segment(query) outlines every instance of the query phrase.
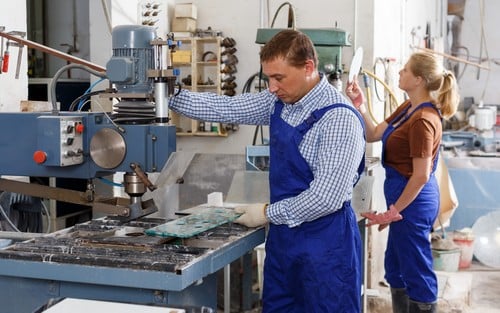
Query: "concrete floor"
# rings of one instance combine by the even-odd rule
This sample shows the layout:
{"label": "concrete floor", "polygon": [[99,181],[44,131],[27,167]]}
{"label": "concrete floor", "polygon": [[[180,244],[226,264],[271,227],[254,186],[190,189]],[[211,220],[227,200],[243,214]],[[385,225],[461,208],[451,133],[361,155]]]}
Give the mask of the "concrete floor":
{"label": "concrete floor", "polygon": [[[438,313],[500,313],[500,269],[493,269],[485,266],[477,262],[473,261],[470,268],[456,272],[437,272],[440,286],[439,290]],[[377,290],[371,290],[368,297],[366,313],[385,313],[392,312],[389,287],[381,285]],[[261,308],[256,308],[244,313],[261,313]],[[223,313],[223,310],[218,310],[219,313]]]}
{"label": "concrete floor", "polygon": [[493,270],[474,262],[468,272],[472,273],[472,291],[471,289],[472,303],[470,313],[500,313],[500,269]]}
{"label": "concrete floor", "polygon": [[[477,262],[472,262],[470,268],[453,272],[436,272],[438,276],[439,291],[438,308],[438,313],[500,313],[500,269],[493,269],[485,266]],[[373,292],[374,295],[369,297],[368,304],[367,313],[383,313],[392,312],[390,296],[390,289],[386,286],[382,286]]]}

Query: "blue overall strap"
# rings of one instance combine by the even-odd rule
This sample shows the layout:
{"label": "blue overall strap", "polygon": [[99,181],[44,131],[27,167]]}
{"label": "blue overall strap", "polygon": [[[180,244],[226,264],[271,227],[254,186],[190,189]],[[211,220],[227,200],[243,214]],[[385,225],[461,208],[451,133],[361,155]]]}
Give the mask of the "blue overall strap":
{"label": "blue overall strap", "polygon": [[[325,113],[334,108],[343,107],[348,109],[355,113],[359,120],[362,126],[363,130],[363,135],[366,142],[365,128],[365,124],[363,118],[359,112],[351,106],[343,103],[337,103],[322,108],[314,111],[311,114],[306,120],[296,127],[297,130],[303,134],[304,134],[318,121],[323,117]],[[354,185],[356,185],[364,171],[365,165],[365,155],[364,153],[362,159],[358,167],[358,178]]]}

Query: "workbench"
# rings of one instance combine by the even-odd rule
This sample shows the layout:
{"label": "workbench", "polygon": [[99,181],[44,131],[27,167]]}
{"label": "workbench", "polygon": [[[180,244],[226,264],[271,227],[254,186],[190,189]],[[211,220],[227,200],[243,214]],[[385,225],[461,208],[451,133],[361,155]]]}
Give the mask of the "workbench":
{"label": "workbench", "polygon": [[216,310],[217,304],[217,289],[216,272],[265,241],[265,228],[250,229],[236,223],[228,223],[186,239],[150,236],[145,235],[143,230],[165,223],[165,219],[157,218],[143,218],[125,223],[103,217],[46,235],[19,242],[0,250],[0,303],[2,303],[2,312],[33,312],[52,299],[65,298],[74,298],[142,304],[205,306]]}

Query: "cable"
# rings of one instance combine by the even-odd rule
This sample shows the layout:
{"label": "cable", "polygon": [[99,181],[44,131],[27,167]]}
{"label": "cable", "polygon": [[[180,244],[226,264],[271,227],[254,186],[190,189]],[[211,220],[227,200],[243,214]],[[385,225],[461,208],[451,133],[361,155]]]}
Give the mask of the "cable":
{"label": "cable", "polygon": [[371,96],[371,91],[370,86],[368,80],[368,76],[364,71],[363,74],[363,81],[365,86],[366,94],[367,108],[371,119],[377,124],[379,124],[378,123],[373,113],[373,108]]}
{"label": "cable", "polygon": [[[385,72],[387,72],[387,69],[386,60],[383,59],[385,58],[379,57],[378,57],[375,62],[374,66],[373,67],[373,72],[376,76],[376,71],[377,63],[381,63],[383,67]],[[383,99],[380,95],[377,87],[377,83],[375,83],[374,86],[375,93],[377,97],[377,98],[380,102],[384,102],[386,100],[384,95]]]}
{"label": "cable", "polygon": [[288,28],[296,29],[296,24],[295,13],[293,5],[289,2],[285,2],[281,4],[276,11],[271,24],[271,28],[275,27],[274,26],[275,21],[280,10],[286,5],[290,6],[289,7],[288,18]]}
{"label": "cable", "polygon": [[99,106],[102,111],[102,112],[106,117],[121,133],[125,133],[125,129],[122,127],[116,124],[107,113],[106,113],[104,108],[101,103],[97,100],[95,100],[96,104]]}
{"label": "cable", "polygon": [[108,90],[100,90],[92,92],[86,93],[85,93],[82,95],[81,95],[74,100],[73,100],[68,109],[70,111],[74,111],[76,106],[82,99],[103,93],[107,91]]}
{"label": "cable", "polygon": [[50,97],[52,104],[54,114],[55,112],[56,114],[59,110],[57,108],[56,89],[57,81],[64,71],[69,70],[69,69],[76,68],[84,70],[95,76],[103,78],[107,78],[106,73],[101,72],[94,70],[89,67],[83,65],[77,64],[69,64],[60,68],[56,73],[52,79],[50,83]]}
{"label": "cable", "polygon": [[[381,79],[373,73],[364,69],[361,69],[361,73],[367,75],[371,77],[377,81],[384,86],[384,89],[388,92],[390,96],[389,99],[390,110],[392,113],[394,109],[398,106],[398,102],[397,98],[388,85]],[[367,88],[367,94],[370,98],[369,100],[367,96],[367,108],[369,112],[370,116],[371,119],[376,123],[378,123],[373,114],[373,106],[371,101],[371,97],[369,94],[369,88]],[[365,75],[364,75],[364,79],[366,79],[365,84],[365,86],[368,86],[368,81]]]}
{"label": "cable", "polygon": [[78,112],[81,112],[83,107],[88,103],[90,103],[93,101],[90,99],[88,99],[82,103],[81,102],[81,106],[79,103],[79,107],[77,109]]}
{"label": "cable", "polygon": [[103,177],[98,177],[99,180],[104,183],[111,186],[120,187],[124,187],[124,185],[120,183],[117,183]]}
{"label": "cable", "polygon": [[[481,38],[480,49],[479,62],[481,62],[482,56],[482,49],[484,45],[485,51],[486,60],[488,60],[488,67],[490,67],[490,63],[488,51],[486,44],[486,41],[484,27],[484,0],[480,0],[479,2],[480,6],[481,28]],[[481,95],[480,102],[480,106],[482,105],[486,91],[490,76],[490,71],[488,71],[484,87]],[[478,80],[479,78],[480,69],[478,67],[477,78]]]}
{"label": "cable", "polygon": [[41,202],[42,209],[45,211],[45,215],[47,216],[47,228],[46,233],[50,233],[51,227],[52,226],[51,223],[50,215],[49,211],[46,206],[43,200]]}
{"label": "cable", "polygon": [[[259,87],[259,92],[262,91],[262,86],[265,85],[267,89],[267,81],[268,80],[263,77],[262,68],[259,72],[255,73],[248,78],[243,87],[242,93],[250,93],[252,88],[252,84],[257,76],[259,78],[259,82],[258,89]],[[255,128],[254,134],[253,136],[252,145],[256,145],[257,139],[260,130],[261,144],[265,143],[263,132],[263,125],[257,125]]]}
{"label": "cable", "polygon": [[111,20],[109,12],[106,1],[108,0],[101,0],[102,8],[103,8],[103,12],[105,16],[108,27],[109,32],[111,33],[112,31],[112,27]]}
{"label": "cable", "polygon": [[[0,211],[1,215],[2,215],[13,230],[17,232],[21,232],[14,224],[11,220],[9,216],[5,211],[4,208],[0,202]],[[6,194],[5,191],[0,194],[0,198],[4,195]]]}
{"label": "cable", "polygon": [[[84,92],[84,95],[90,92],[96,85],[104,80],[104,78],[101,78],[90,85],[88,89]],[[84,99],[80,100],[77,110],[80,111],[84,104],[83,105],[83,100]]]}
{"label": "cable", "polygon": [[[466,63],[464,63],[464,66],[461,72],[459,73],[457,73],[456,78],[457,82],[459,82],[463,76],[468,66],[468,64]],[[465,50],[466,54],[464,55],[466,56],[465,59],[469,61],[470,61],[470,53],[468,48],[464,46],[461,46],[456,49],[461,49]],[[457,65],[458,67],[458,64]]]}

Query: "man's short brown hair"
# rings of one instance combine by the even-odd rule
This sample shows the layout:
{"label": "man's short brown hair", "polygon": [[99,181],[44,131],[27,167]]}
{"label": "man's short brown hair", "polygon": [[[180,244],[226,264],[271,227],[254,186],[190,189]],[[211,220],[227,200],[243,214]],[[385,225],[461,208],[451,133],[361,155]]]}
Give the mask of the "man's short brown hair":
{"label": "man's short brown hair", "polygon": [[271,40],[265,44],[260,53],[260,62],[266,62],[271,61],[279,57],[283,58],[292,66],[299,67],[304,65],[307,60],[313,60],[316,67],[318,63],[317,54],[312,42],[308,36],[298,30],[287,29],[279,32],[271,38]]}

